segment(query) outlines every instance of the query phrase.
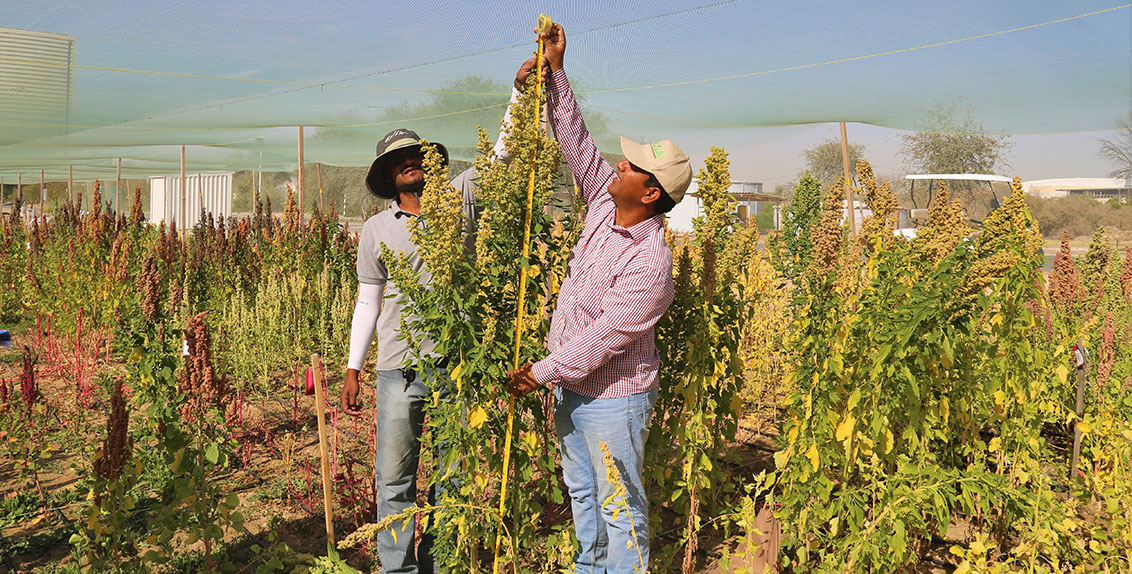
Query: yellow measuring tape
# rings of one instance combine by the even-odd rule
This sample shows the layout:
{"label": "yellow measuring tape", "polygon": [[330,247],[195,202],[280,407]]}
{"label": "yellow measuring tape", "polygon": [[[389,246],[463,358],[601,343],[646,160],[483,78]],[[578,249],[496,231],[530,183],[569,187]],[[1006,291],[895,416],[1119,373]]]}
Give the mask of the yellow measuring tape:
{"label": "yellow measuring tape", "polygon": [[[503,522],[509,475],[509,468],[516,398],[512,395],[509,399],[499,506],[499,513],[501,522],[494,545],[493,574],[498,574],[500,544],[503,531]],[[547,14],[540,14],[537,27],[539,36],[536,58],[535,108],[534,121],[541,122],[540,102],[543,79],[543,62],[544,48],[543,35],[551,32],[552,20]],[[523,259],[529,261],[530,251],[530,235],[536,174],[537,144],[531,151],[530,168],[524,224]],[[525,316],[525,305],[527,274],[527,268],[522,268],[520,272],[513,356],[513,369],[518,369],[520,365],[521,338]]]}

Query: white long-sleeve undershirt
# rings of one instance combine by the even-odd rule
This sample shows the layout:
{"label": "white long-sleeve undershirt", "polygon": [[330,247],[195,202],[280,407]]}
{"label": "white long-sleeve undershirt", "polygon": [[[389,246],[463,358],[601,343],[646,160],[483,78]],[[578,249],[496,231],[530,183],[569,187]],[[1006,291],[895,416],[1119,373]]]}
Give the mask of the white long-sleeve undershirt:
{"label": "white long-sleeve undershirt", "polygon": [[352,321],[348,369],[363,370],[364,364],[375,333],[377,320],[380,314],[384,292],[384,284],[359,283],[358,294]]}

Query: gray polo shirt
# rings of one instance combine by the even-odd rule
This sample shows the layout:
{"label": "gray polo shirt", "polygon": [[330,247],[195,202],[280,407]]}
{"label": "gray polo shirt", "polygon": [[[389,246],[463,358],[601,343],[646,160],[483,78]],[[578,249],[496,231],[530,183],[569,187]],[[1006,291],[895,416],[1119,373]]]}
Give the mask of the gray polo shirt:
{"label": "gray polo shirt", "polygon": [[[382,259],[382,243],[393,253],[399,252],[407,256],[411,267],[419,273],[420,283],[426,285],[431,282],[431,275],[424,265],[411,238],[410,230],[417,217],[401,210],[395,202],[390,207],[367,219],[363,226],[357,252],[357,274],[359,282],[384,286],[384,298],[376,325],[376,334],[378,345],[377,370],[393,370],[403,368],[407,357],[411,360],[409,345],[400,332],[402,314],[406,314],[406,321],[412,321],[407,309],[408,299],[390,278],[386,264]],[[469,168],[452,180],[451,184],[463,194],[465,220],[468,226],[468,236],[473,237],[477,213],[474,201],[476,190],[474,168]],[[430,354],[435,346],[435,342],[425,337],[415,337],[421,340],[421,349],[424,354]]]}

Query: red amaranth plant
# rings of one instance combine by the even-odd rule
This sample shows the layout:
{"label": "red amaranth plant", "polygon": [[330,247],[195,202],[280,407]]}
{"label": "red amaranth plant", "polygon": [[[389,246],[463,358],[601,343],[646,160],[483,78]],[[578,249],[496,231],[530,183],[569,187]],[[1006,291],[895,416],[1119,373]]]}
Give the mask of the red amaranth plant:
{"label": "red amaranth plant", "polygon": [[141,203],[141,187],[135,187],[133,201],[130,211],[130,220],[134,225],[139,227],[143,225],[145,221],[145,218]]}
{"label": "red amaranth plant", "polygon": [[29,348],[25,345],[22,361],[23,370],[20,376],[20,382],[21,398],[26,409],[30,410],[33,406],[39,395],[35,372],[35,357]]}
{"label": "red amaranth plant", "polygon": [[1080,282],[1077,272],[1075,263],[1070,251],[1068,232],[1063,230],[1061,240],[1061,247],[1054,260],[1053,269],[1050,274],[1048,292],[1051,303],[1054,308],[1063,312],[1069,312],[1077,302],[1081,289]]}
{"label": "red amaranth plant", "polygon": [[110,401],[110,411],[106,421],[107,435],[104,440],[102,449],[94,461],[94,472],[99,477],[108,480],[114,480],[120,475],[123,468],[130,455],[131,446],[128,434],[128,412],[124,396],[122,380],[117,380]]}
{"label": "red amaranth plant", "polygon": [[137,289],[141,296],[141,309],[144,316],[147,320],[153,322],[158,318],[160,312],[161,292],[161,283],[156,256],[151,255],[144,260],[142,269],[137,278]]}
{"label": "red amaranth plant", "polygon": [[1116,328],[1113,322],[1113,317],[1111,311],[1106,317],[1101,332],[1101,344],[1098,353],[1098,359],[1096,388],[1099,392],[1105,385],[1111,376],[1113,366],[1115,359],[1115,351],[1114,344]]}
{"label": "red amaranth plant", "polygon": [[1121,280],[1122,292],[1125,298],[1132,298],[1132,247],[1126,247],[1124,260],[1122,270]]}
{"label": "red amaranth plant", "polygon": [[213,407],[223,407],[228,391],[226,381],[216,374],[212,358],[211,339],[207,322],[207,312],[201,312],[189,319],[185,334],[189,354],[186,358],[186,366],[181,379],[181,391],[188,399],[182,410],[182,416],[189,420]]}

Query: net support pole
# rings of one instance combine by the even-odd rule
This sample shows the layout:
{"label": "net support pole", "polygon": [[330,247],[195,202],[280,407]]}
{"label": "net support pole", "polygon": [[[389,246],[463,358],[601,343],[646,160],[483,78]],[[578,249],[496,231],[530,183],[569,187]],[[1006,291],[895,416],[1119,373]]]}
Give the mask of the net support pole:
{"label": "net support pole", "polygon": [[840,124],[841,146],[843,165],[843,171],[847,202],[848,212],[848,220],[850,228],[850,240],[856,239],[856,228],[854,198],[850,168],[850,161],[847,135],[846,122],[842,121]]}
{"label": "net support pole", "polygon": [[187,192],[186,188],[185,163],[185,145],[182,144],[180,150],[180,218],[181,238],[183,243],[185,241],[186,225],[187,221],[186,212],[186,196]]}
{"label": "net support pole", "polygon": [[45,211],[45,198],[46,194],[45,183],[45,170],[41,168],[41,178],[39,192],[39,206],[40,216],[44,215]]}
{"label": "net support pole", "polygon": [[304,146],[303,125],[298,126],[298,179],[299,205],[300,221],[305,223],[305,199],[304,176]]}
{"label": "net support pole", "polygon": [[318,186],[319,202],[319,206],[320,214],[325,214],[325,205],[323,189],[322,185],[321,168],[321,162],[316,163],[317,177]]}
{"label": "net support pole", "polygon": [[73,165],[69,166],[68,179],[68,201],[74,204],[73,177]]}
{"label": "net support pole", "polygon": [[0,176],[0,206],[1,208],[4,202],[5,191],[3,182],[3,178],[4,177]]}
{"label": "net support pole", "polygon": [[18,172],[17,185],[17,197],[22,205],[23,200],[22,181],[22,172]]}
{"label": "net support pole", "polygon": [[120,212],[120,190],[122,182],[121,171],[121,158],[117,158],[116,171],[116,182],[115,205],[115,212],[116,214]]}

